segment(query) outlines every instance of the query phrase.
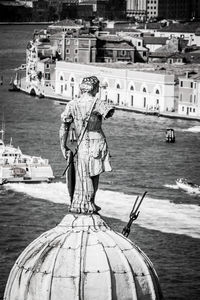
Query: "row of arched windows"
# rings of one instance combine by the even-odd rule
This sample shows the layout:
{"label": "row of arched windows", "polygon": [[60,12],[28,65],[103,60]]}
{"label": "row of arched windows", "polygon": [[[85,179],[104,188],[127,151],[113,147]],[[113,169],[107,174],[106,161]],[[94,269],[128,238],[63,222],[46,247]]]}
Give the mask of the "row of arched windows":
{"label": "row of arched windows", "polygon": [[[134,87],[131,85],[129,89],[130,91],[134,91]],[[160,94],[160,91],[157,89],[156,88],[155,94]],[[117,83],[116,88],[119,89],[121,88],[119,83],[118,85]],[[146,88],[143,88],[143,93],[146,93],[147,92]]]}
{"label": "row of arched windows", "polygon": [[[134,91],[134,87],[132,84],[129,89],[130,91]],[[160,93],[161,92],[157,89],[156,88],[155,94],[159,95]],[[116,85],[116,86],[117,89],[121,89],[121,87],[119,83]],[[72,77],[71,76],[70,82],[75,82],[74,78]],[[142,91],[144,92],[142,93],[146,93],[147,91],[145,87],[144,87]],[[64,79],[62,75],[60,77],[61,82],[62,81],[64,80]],[[107,86],[110,86],[108,84],[107,82]]]}

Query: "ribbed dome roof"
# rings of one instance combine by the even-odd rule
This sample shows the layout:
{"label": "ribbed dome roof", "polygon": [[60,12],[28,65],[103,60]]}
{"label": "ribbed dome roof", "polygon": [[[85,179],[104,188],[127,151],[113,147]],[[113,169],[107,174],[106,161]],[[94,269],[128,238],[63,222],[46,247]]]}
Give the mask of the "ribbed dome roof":
{"label": "ribbed dome roof", "polygon": [[23,252],[17,260],[10,273],[7,284],[4,297],[5,300],[93,300],[129,300],[139,299],[143,300],[152,299],[162,299],[157,276],[151,262],[143,252],[133,243],[122,235],[110,229],[99,215],[77,215],[67,214],[59,225],[43,234],[29,245]]}

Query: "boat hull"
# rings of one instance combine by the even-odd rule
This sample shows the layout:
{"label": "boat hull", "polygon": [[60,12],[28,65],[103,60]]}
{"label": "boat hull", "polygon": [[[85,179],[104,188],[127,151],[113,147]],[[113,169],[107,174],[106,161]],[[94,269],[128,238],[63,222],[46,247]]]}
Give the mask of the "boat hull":
{"label": "boat hull", "polygon": [[194,184],[190,182],[189,183],[186,179],[182,180],[184,179],[180,179],[176,180],[176,183],[179,188],[185,191],[190,193],[199,194],[200,192],[200,186],[196,184]]}
{"label": "boat hull", "polygon": [[53,178],[54,178],[52,169],[50,165],[42,166],[35,166],[21,165],[13,166],[7,165],[9,166],[0,166],[0,184],[12,183],[16,183],[20,182],[29,183],[50,182],[51,182]]}

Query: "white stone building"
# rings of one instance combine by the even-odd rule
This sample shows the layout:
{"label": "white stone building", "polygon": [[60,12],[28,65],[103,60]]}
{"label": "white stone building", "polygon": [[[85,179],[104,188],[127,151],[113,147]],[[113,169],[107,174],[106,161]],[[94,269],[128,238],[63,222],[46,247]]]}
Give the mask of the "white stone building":
{"label": "white stone building", "polygon": [[101,89],[101,98],[112,102],[116,105],[122,106],[129,108],[147,111],[152,110],[159,110],[159,112],[171,111],[174,110],[174,75],[162,74],[155,71],[137,71],[124,64],[116,64],[112,67],[107,64],[98,64],[98,66],[93,64],[88,65],[58,61],[56,63],[56,70],[55,93],[63,96],[70,100],[78,97],[79,91],[79,85],[84,77],[94,75],[98,77],[103,85],[107,87]]}

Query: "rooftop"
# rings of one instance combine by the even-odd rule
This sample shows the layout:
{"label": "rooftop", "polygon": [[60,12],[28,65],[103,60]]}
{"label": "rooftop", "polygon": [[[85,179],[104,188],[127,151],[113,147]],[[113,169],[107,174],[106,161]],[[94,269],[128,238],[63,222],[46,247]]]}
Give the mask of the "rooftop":
{"label": "rooftop", "polygon": [[154,23],[150,23],[140,24],[136,29],[140,30],[143,29],[147,29],[151,30],[155,29],[158,30],[162,28],[162,27],[161,23],[156,22]]}
{"label": "rooftop", "polygon": [[63,20],[56,22],[49,26],[49,28],[60,27],[70,27],[79,28],[83,27],[82,25],[78,24],[72,20],[68,19],[64,19],[66,20]]}
{"label": "rooftop", "polygon": [[179,32],[192,33],[196,32],[197,29],[200,29],[200,23],[198,22],[190,22],[186,23],[183,23],[185,24],[179,23],[173,23],[166,27],[164,27],[159,31],[166,32]]}
{"label": "rooftop", "polygon": [[165,45],[167,40],[168,40],[168,38],[162,37],[144,36],[146,37],[143,37],[144,43],[147,44],[158,44]]}
{"label": "rooftop", "polygon": [[143,63],[118,62],[114,63],[90,63],[90,65],[94,65],[95,66],[111,68],[120,69],[127,69],[135,71],[149,72],[153,73],[152,72],[160,74],[170,74],[179,75],[183,75],[187,72],[195,72],[200,74],[200,64],[195,64],[197,63],[186,65],[180,65],[164,63],[149,63],[147,64]]}

